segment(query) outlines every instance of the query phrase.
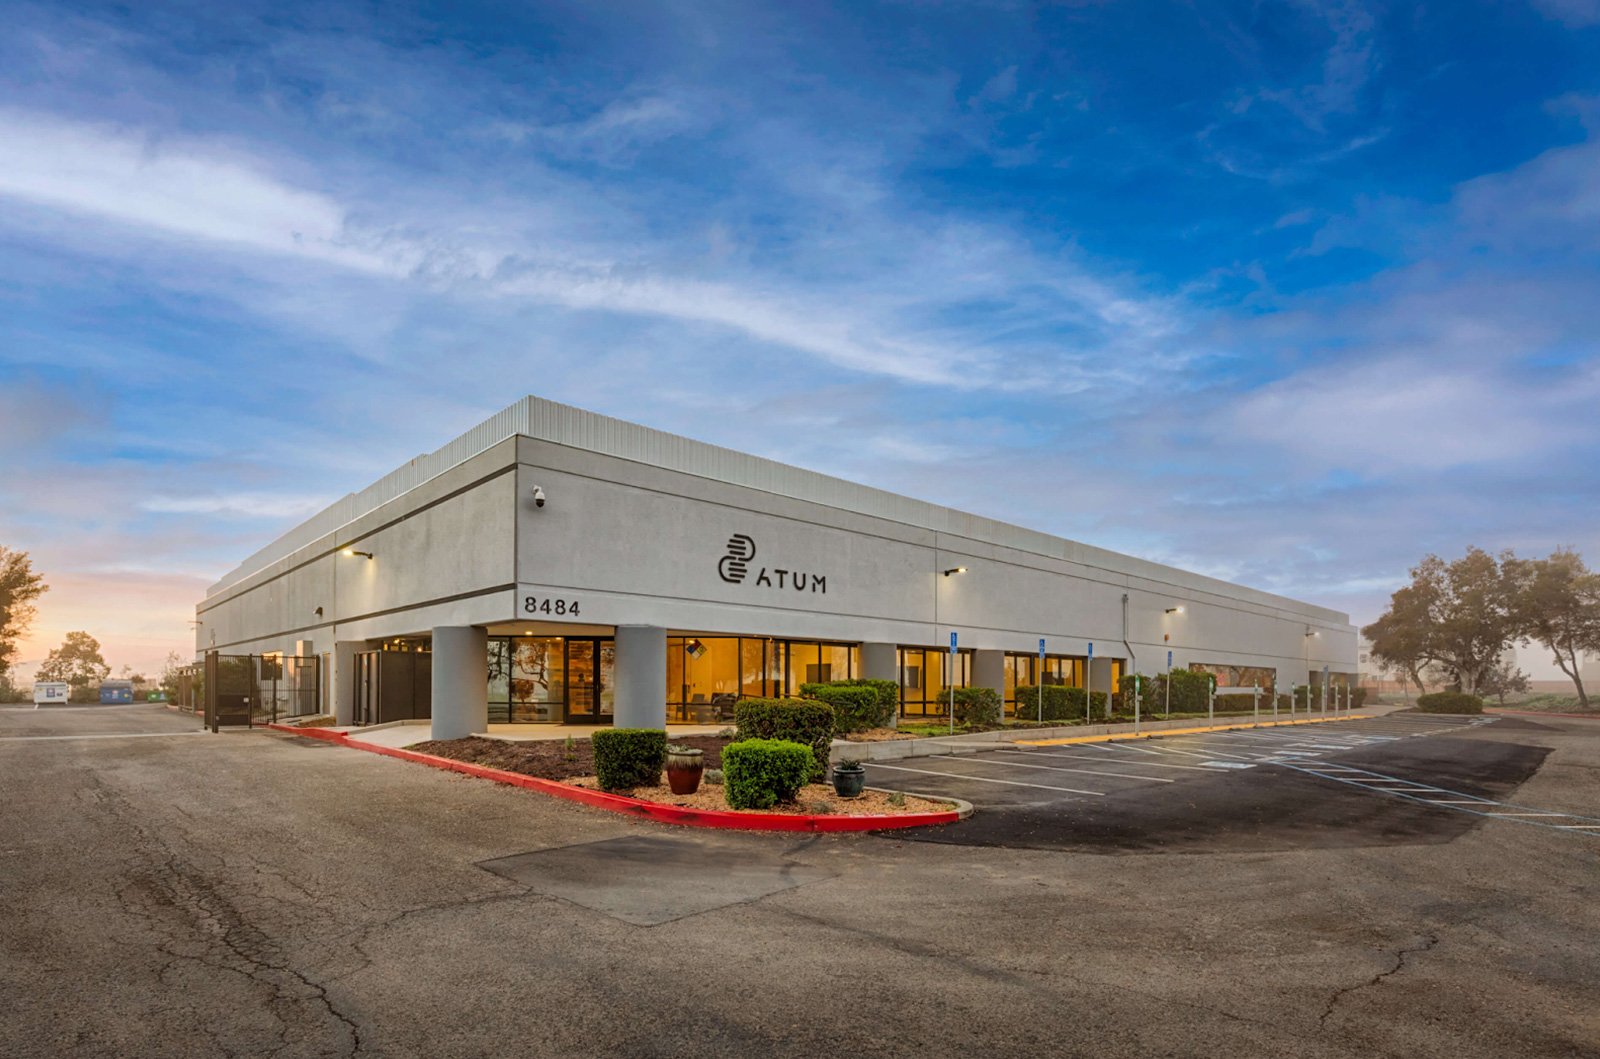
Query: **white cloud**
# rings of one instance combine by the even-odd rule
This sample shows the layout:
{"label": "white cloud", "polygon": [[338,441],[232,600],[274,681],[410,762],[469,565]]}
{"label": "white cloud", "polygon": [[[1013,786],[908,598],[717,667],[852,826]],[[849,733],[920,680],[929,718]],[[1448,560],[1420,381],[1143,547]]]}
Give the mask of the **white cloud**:
{"label": "white cloud", "polygon": [[[325,266],[395,283],[420,283],[431,290],[666,318],[734,329],[763,342],[800,350],[852,371],[965,389],[1012,386],[1016,380],[987,348],[995,328],[1062,329],[1076,337],[1051,341],[1050,356],[1030,358],[1030,385],[1072,390],[1087,372],[1102,377],[1138,371],[1143,360],[1169,365],[1184,355],[1171,341],[1182,328],[1173,305],[1127,292],[1072,261],[1041,259],[1003,231],[945,222],[928,229],[872,211],[858,220],[885,254],[849,269],[828,244],[836,238],[827,230],[795,251],[835,270],[830,282],[810,283],[782,273],[721,279],[688,275],[679,243],[647,235],[645,218],[623,224],[617,233],[582,240],[561,227],[552,215],[598,208],[587,199],[544,205],[532,214],[472,212],[447,192],[413,200],[409,216],[382,202],[349,202],[281,180],[262,159],[214,144],[9,110],[0,112],[0,195],[179,239]],[[978,298],[1017,306],[1017,321],[990,310],[982,324],[922,323],[943,317],[951,305]],[[597,122],[621,129],[661,118],[661,110],[640,105]],[[316,291],[302,274],[294,285]]]}
{"label": "white cloud", "polygon": [[233,518],[284,520],[308,517],[327,506],[333,498],[325,494],[304,495],[241,492],[190,496],[152,496],[139,501],[138,506],[143,511],[164,514],[201,514]]}
{"label": "white cloud", "polygon": [[1600,0],[1533,0],[1533,6],[1547,16],[1572,28],[1582,28],[1600,23]]}

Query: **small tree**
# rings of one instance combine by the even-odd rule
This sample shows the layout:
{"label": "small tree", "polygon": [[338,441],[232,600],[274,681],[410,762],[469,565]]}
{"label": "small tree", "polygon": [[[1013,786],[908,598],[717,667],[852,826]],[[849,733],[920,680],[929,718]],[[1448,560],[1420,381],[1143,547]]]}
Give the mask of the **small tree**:
{"label": "small tree", "polygon": [[179,697],[179,689],[182,669],[188,664],[178,652],[170,651],[167,655],[162,668],[159,679],[159,686],[170,701],[177,701]]}
{"label": "small tree", "polygon": [[1577,552],[1559,548],[1547,558],[1523,560],[1508,558],[1504,566],[1513,587],[1513,608],[1518,632],[1550,650],[1558,667],[1572,680],[1581,706],[1586,709],[1589,704],[1580,673],[1583,652],[1600,649],[1600,575],[1590,572]]}
{"label": "small tree", "polygon": [[1503,707],[1507,694],[1525,694],[1531,689],[1531,680],[1529,675],[1516,666],[1513,661],[1503,660],[1489,670],[1479,687],[1480,695],[1494,695]]}
{"label": "small tree", "polygon": [[85,631],[68,632],[61,647],[51,651],[36,673],[35,680],[66,682],[72,686],[75,698],[82,699],[91,684],[97,684],[108,677],[111,669],[100,653],[100,644]]}
{"label": "small tree", "polygon": [[40,574],[33,570],[28,553],[10,550],[0,545],[0,676],[7,676],[15,657],[17,643],[27,631],[36,616],[34,601],[48,589]]}

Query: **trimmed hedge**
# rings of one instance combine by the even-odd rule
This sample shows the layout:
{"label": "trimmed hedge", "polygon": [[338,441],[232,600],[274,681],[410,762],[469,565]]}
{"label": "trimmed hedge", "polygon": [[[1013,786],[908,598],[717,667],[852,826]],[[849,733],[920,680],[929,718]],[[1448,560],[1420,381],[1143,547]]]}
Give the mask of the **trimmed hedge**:
{"label": "trimmed hedge", "polygon": [[[1046,685],[1043,689],[1044,721],[1070,721],[1085,718],[1085,697],[1083,688],[1054,685]],[[1018,720],[1037,720],[1039,708],[1039,686],[1018,686],[1015,691],[1016,701],[1016,716]],[[1092,693],[1092,708],[1095,714],[1103,716],[1106,706],[1106,692],[1096,691]]]}
{"label": "trimmed hedge", "polygon": [[768,809],[780,802],[792,802],[811,777],[814,762],[812,747],[803,743],[774,739],[749,739],[725,746],[722,755],[725,791],[728,804],[735,809]]}
{"label": "trimmed hedge", "polygon": [[835,726],[834,709],[827,703],[815,700],[745,698],[735,705],[736,730],[735,743],[753,740],[782,740],[800,743],[812,748],[814,758],[812,775],[820,777],[826,774]]}
{"label": "trimmed hedge", "polygon": [[1482,714],[1484,701],[1477,696],[1460,692],[1445,691],[1423,695],[1416,700],[1419,711],[1432,714]]}
{"label": "trimmed hedge", "polygon": [[651,729],[599,728],[591,737],[597,780],[603,790],[620,790],[659,785],[666,755],[667,738],[665,730]]}
{"label": "trimmed hedge", "polygon": [[828,703],[834,710],[835,733],[840,735],[850,732],[890,726],[899,710],[899,686],[895,681],[854,679],[840,681],[805,683],[799,689],[802,697]]}
{"label": "trimmed hedge", "polygon": [[997,690],[987,687],[956,688],[954,695],[955,709],[955,719],[958,724],[976,726],[988,726],[1001,723],[1003,709],[1003,699]]}
{"label": "trimmed hedge", "polygon": [[[1170,713],[1207,713],[1212,678],[1211,673],[1174,669],[1170,675],[1171,690]],[[1168,674],[1162,673],[1154,676],[1139,675],[1141,708],[1144,713],[1168,712],[1167,694]],[[1134,679],[1131,675],[1122,677],[1120,688],[1123,712],[1132,714],[1134,698]]]}

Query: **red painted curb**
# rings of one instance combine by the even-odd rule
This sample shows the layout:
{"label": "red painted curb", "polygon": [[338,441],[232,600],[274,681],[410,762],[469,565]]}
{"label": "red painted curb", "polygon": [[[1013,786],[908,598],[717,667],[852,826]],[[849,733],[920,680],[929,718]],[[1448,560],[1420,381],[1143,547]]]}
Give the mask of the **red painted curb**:
{"label": "red painted curb", "polygon": [[853,816],[837,815],[777,814],[693,809],[647,801],[403,749],[387,747],[349,738],[346,734],[324,728],[301,728],[275,723],[266,727],[279,731],[326,740],[345,747],[362,750],[544,793],[563,799],[635,817],[679,825],[723,829],[826,833],[906,828],[958,822],[961,816],[957,810],[934,813]]}

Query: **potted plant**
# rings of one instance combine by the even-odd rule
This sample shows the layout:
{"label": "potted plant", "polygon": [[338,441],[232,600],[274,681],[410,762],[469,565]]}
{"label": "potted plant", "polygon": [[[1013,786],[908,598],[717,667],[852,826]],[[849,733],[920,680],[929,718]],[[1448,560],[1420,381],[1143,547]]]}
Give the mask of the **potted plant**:
{"label": "potted plant", "polygon": [[844,759],[832,767],[832,782],[837,795],[842,798],[853,799],[860,796],[864,788],[865,772],[861,764],[856,760]]}
{"label": "potted plant", "polygon": [[703,750],[677,745],[669,745],[666,751],[665,768],[671,792],[676,795],[690,795],[697,792],[703,773]]}

